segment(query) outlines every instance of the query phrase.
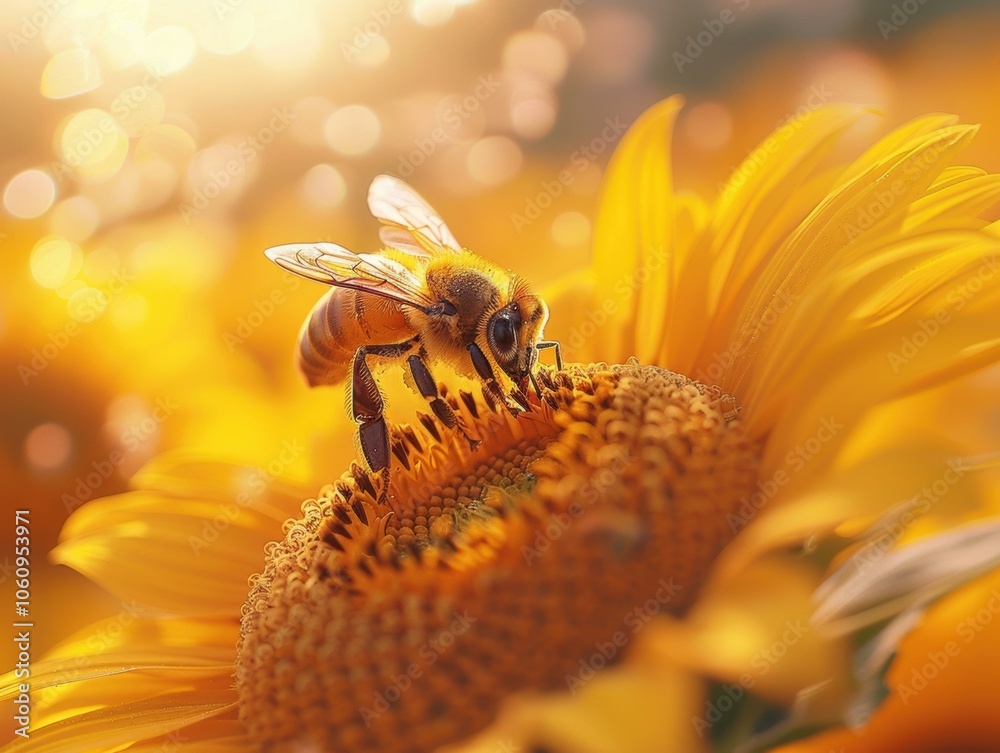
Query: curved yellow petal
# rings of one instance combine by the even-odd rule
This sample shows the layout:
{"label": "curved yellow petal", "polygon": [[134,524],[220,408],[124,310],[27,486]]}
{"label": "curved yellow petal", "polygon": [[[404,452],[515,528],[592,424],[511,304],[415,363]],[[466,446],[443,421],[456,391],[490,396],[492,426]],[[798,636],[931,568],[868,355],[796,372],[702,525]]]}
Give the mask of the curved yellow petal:
{"label": "curved yellow petal", "polygon": [[[118,699],[128,700],[127,692],[133,693],[132,698],[164,692],[174,686],[212,678],[221,678],[226,685],[231,674],[239,628],[235,620],[224,622],[189,619],[177,620],[152,620],[142,617],[142,608],[135,603],[125,604],[119,614],[85,627],[50,650],[32,665],[32,689],[37,723],[64,716],[73,710],[97,704],[106,705]],[[19,681],[12,672],[0,679],[0,698],[13,698],[18,692]],[[135,683],[124,683],[121,676],[132,673],[140,677]]]}
{"label": "curved yellow petal", "polygon": [[812,627],[810,620],[814,607],[812,596],[821,579],[821,573],[804,559],[787,556],[773,556],[759,561],[732,577],[718,577],[708,584],[696,604],[683,619],[668,617],[651,624],[646,635],[650,648],[647,659],[712,677],[732,687],[741,696],[747,692],[776,703],[791,704],[801,690],[825,683],[831,699],[841,697],[849,685],[849,646],[845,640],[828,638]]}
{"label": "curved yellow petal", "polygon": [[[745,417],[755,433],[769,431],[780,419],[787,426],[795,423],[807,433],[777,441],[776,447],[792,447],[816,428],[819,415],[837,414],[839,420],[850,421],[877,403],[937,381],[941,382],[982,366],[997,355],[990,344],[999,332],[990,320],[991,303],[1000,289],[1000,275],[995,274],[997,243],[987,233],[943,231],[898,242],[815,282],[807,292],[761,323],[760,342],[747,343],[748,363],[741,366],[748,384],[743,395],[747,406]],[[948,269],[950,276],[934,279],[916,272],[924,265],[939,271]],[[856,318],[879,311],[880,321],[866,326]],[[798,406],[794,416],[784,409],[789,403]],[[897,304],[888,309],[887,295]]]}
{"label": "curved yellow petal", "polygon": [[545,330],[546,338],[559,341],[563,357],[567,362],[593,362],[600,359],[607,329],[612,326],[609,319],[608,305],[598,299],[596,282],[592,270],[585,269],[566,276],[547,286],[541,293],[550,310],[550,318]]}
{"label": "curved yellow petal", "polygon": [[[948,504],[960,507],[971,502],[977,490],[965,473],[956,477],[946,459],[951,455],[948,444],[941,441],[899,438],[882,452],[869,455],[848,468],[836,468],[824,474],[805,473],[819,449],[807,444],[800,445],[786,460],[790,461],[784,470],[765,477],[759,486],[762,492],[760,498],[748,500],[735,523],[742,530],[718,561],[719,577],[735,575],[764,554],[780,548],[800,545],[811,538],[825,536],[852,521],[856,530],[868,525],[886,510],[904,501],[919,497],[943,478],[951,480],[947,485]],[[934,497],[928,497],[928,505],[933,503]]]}
{"label": "curved yellow petal", "polygon": [[546,694],[524,693],[510,698],[496,721],[480,735],[464,743],[439,749],[437,753],[510,753],[527,750],[584,753],[663,753],[706,753],[710,750],[708,737],[691,723],[701,712],[701,681],[674,667],[650,662],[648,656],[635,655],[621,666],[602,672],[573,690]]}
{"label": "curved yellow petal", "polygon": [[186,753],[246,753],[254,749],[255,743],[247,737],[245,728],[238,720],[215,717],[182,728],[163,735],[145,740],[129,747],[130,753],[170,753],[174,751]]}
{"label": "curved yellow petal", "polygon": [[[674,276],[676,263],[672,256],[676,252],[675,201],[673,192],[670,141],[674,120],[684,101],[678,95],[654,105],[629,128],[615,152],[606,171],[594,227],[594,270],[598,301],[609,301],[610,323],[602,349],[608,361],[623,361],[634,354],[646,360],[656,354],[649,351],[657,341],[664,325],[663,313],[667,305],[666,296]],[[643,333],[639,335],[638,322],[643,322]]]}
{"label": "curved yellow petal", "polygon": [[906,217],[900,227],[900,232],[907,233],[934,223],[947,223],[953,227],[960,227],[965,223],[975,223],[981,227],[987,223],[975,219],[1000,200],[1000,175],[981,174],[972,176],[959,180],[953,179],[941,185],[932,186],[932,190],[916,200],[910,205]]}
{"label": "curved yellow petal", "polygon": [[781,242],[827,193],[835,175],[831,172],[812,177],[813,171],[838,138],[870,109],[850,105],[830,105],[812,110],[786,123],[762,142],[733,173],[712,210],[712,222],[690,257],[684,271],[683,283],[676,292],[678,301],[671,313],[672,323],[692,329],[691,341],[695,348],[684,351],[667,346],[663,354],[666,363],[684,373],[695,368],[697,355],[726,347],[719,342],[724,339],[735,340],[741,306],[749,291],[746,287],[760,275]]}
{"label": "curved yellow petal", "polygon": [[[922,193],[943,168],[952,154],[972,137],[974,129],[956,126],[941,130],[921,139],[919,145],[895,158],[887,165],[869,169],[861,176],[824,200],[788,239],[769,264],[767,272],[760,278],[742,313],[742,320],[753,324],[740,334],[736,344],[738,352],[758,354],[759,358],[746,358],[733,375],[733,382],[722,386],[737,392],[752,409],[761,392],[773,386],[766,375],[769,360],[782,358],[782,351],[774,347],[774,341],[783,337],[787,342],[795,339],[785,334],[789,326],[788,318],[782,316],[790,303],[802,297],[836,262],[838,255],[851,248],[851,242],[867,233],[870,228],[878,228],[898,214]],[[764,367],[755,375],[750,370],[759,364]],[[764,326],[773,320],[773,326]]]}
{"label": "curved yellow petal", "polygon": [[[298,514],[301,502],[309,490],[291,482],[280,475],[285,464],[278,462],[272,469],[206,459],[199,455],[182,451],[162,453],[142,467],[130,480],[130,486],[136,489],[162,493],[174,497],[228,500],[235,498],[280,523],[290,517]],[[299,452],[300,448],[294,446],[292,454]]]}
{"label": "curved yellow petal", "polygon": [[246,596],[246,579],[263,567],[263,546],[276,536],[274,516],[257,512],[251,505],[241,505],[238,496],[225,501],[172,498],[151,492],[136,491],[88,503],[71,517],[63,531],[62,541],[50,554],[54,562],[72,567],[122,598],[175,614],[224,616],[237,614]]}
{"label": "curved yellow petal", "polygon": [[839,187],[856,180],[870,167],[884,165],[891,158],[902,150],[909,150],[915,141],[934,132],[958,124],[957,116],[945,113],[934,113],[923,115],[897,127],[880,139],[856,159],[843,173],[837,183]]}
{"label": "curved yellow petal", "polygon": [[197,722],[231,711],[235,706],[235,694],[224,692],[183,691],[149,699],[96,710],[43,727],[32,730],[30,738],[16,740],[0,749],[1,753],[93,753],[114,751],[135,741],[166,734]]}

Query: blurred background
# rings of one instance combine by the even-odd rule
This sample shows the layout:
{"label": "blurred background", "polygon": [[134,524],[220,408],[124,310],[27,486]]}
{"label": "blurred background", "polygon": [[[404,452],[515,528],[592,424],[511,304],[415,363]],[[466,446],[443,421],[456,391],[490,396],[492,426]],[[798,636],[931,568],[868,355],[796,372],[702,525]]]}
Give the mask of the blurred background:
{"label": "blurred background", "polygon": [[[777,125],[827,101],[877,104],[885,113],[859,141],[922,112],[945,111],[984,125],[965,161],[1000,171],[1000,101],[995,97],[1000,58],[1000,8],[996,3],[749,0],[512,3],[495,0],[383,0],[329,3],[321,0],[5,0],[0,11],[0,265],[0,464],[7,521],[0,528],[2,604],[12,602],[13,509],[31,509],[36,657],[73,623],[123,608],[77,574],[45,562],[66,517],[89,499],[123,491],[131,474],[158,455],[186,453],[236,460],[299,483],[307,495],[345,468],[355,454],[341,390],[308,391],[292,366],[297,327],[323,290],[276,269],[262,255],[264,247],[294,241],[329,240],[363,252],[377,249],[376,227],[364,204],[368,182],[380,171],[402,176],[426,196],[469,248],[517,269],[541,287],[587,265],[592,215],[603,167],[626,126],[651,103],[679,91],[687,97],[675,144],[678,185],[712,197],[724,188],[728,173]],[[13,646],[0,647],[2,666],[13,665]]]}

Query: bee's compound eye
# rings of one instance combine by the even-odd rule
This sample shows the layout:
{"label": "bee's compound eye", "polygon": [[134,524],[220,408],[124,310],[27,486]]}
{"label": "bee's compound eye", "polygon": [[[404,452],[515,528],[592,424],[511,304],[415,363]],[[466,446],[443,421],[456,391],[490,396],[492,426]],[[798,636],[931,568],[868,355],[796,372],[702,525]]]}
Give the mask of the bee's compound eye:
{"label": "bee's compound eye", "polygon": [[493,339],[496,347],[501,351],[511,351],[515,346],[515,331],[512,323],[507,317],[500,317],[496,319],[493,328]]}

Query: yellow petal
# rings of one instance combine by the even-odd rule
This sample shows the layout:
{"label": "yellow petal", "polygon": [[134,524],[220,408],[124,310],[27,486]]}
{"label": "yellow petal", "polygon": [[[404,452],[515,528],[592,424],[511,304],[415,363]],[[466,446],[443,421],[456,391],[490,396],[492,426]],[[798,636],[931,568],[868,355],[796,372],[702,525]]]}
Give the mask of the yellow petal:
{"label": "yellow petal", "polygon": [[246,597],[248,576],[263,569],[263,546],[274,537],[274,518],[232,499],[226,501],[165,498],[159,494],[137,491],[88,503],[74,514],[65,526],[61,543],[52,551],[52,561],[72,567],[120,597],[170,613],[208,616],[237,614]]}
{"label": "yellow petal", "polygon": [[254,743],[246,736],[246,728],[237,719],[211,718],[157,737],[151,738],[128,748],[129,753],[170,753],[174,751],[186,753],[245,753],[254,749]]}
{"label": "yellow petal", "polygon": [[849,648],[845,640],[827,638],[809,624],[813,608],[812,595],[822,575],[803,559],[784,556],[774,556],[758,562],[733,577],[719,577],[710,582],[689,614],[683,620],[667,617],[648,627],[650,649],[647,660],[686,668],[776,703],[790,704],[801,690],[827,682],[829,691],[844,692],[848,686]]}
{"label": "yellow petal", "polygon": [[[785,243],[757,284],[741,316],[743,320],[755,324],[741,333],[736,343],[737,352],[783,354],[773,345],[776,339],[795,340],[786,334],[789,322],[781,315],[791,301],[798,299],[833,265],[839,253],[850,246],[849,241],[867,233],[866,218],[877,228],[899,213],[923,192],[944,167],[946,160],[972,137],[974,129],[955,126],[922,138],[917,146],[884,166],[869,169],[861,176],[824,200]],[[765,385],[767,376],[758,381],[746,373],[755,359],[748,358],[734,377],[733,385],[722,385],[738,392],[749,405]],[[767,329],[761,323],[775,320],[775,325]],[[773,391],[773,382],[767,382],[767,388]]]}
{"label": "yellow petal", "polygon": [[759,274],[762,263],[826,193],[835,176],[831,173],[821,174],[803,190],[803,184],[839,137],[868,110],[856,106],[832,105],[813,110],[787,123],[770,136],[734,171],[712,212],[713,222],[685,270],[684,286],[676,292],[681,301],[673,313],[674,321],[696,328],[693,341],[701,345],[695,353],[683,354],[669,348],[665,355],[682,370],[692,368],[693,354],[706,349],[702,342],[709,325],[730,330],[734,327],[735,306],[746,296],[745,285]]}
{"label": "yellow petal", "polygon": [[236,706],[233,692],[209,692],[186,691],[98,710],[33,730],[29,739],[18,739],[1,749],[2,753],[16,753],[29,750],[33,753],[94,753],[98,751],[113,751],[128,743],[168,733],[194,723],[232,710]]}
{"label": "yellow petal", "polygon": [[902,150],[907,150],[918,139],[941,129],[955,125],[959,120],[954,114],[934,113],[921,116],[896,128],[859,156],[850,167],[845,170],[838,181],[838,186],[843,186],[859,178],[871,166],[884,165],[892,156],[897,154]]}
{"label": "yellow petal", "polygon": [[[32,669],[32,687],[36,724],[44,724],[90,707],[150,696],[198,681],[206,687],[211,684],[228,687],[239,631],[236,621],[214,622],[199,620],[150,620],[140,617],[141,607],[130,603],[117,615],[86,627],[59,644],[34,663]],[[0,698],[12,698],[17,694],[19,681],[11,672],[0,680]],[[207,683],[208,678],[216,678],[221,683]],[[132,681],[126,682],[124,675],[132,675]]]}
{"label": "yellow petal", "polygon": [[226,500],[239,499],[243,496],[246,504],[280,524],[287,518],[298,514],[302,500],[308,496],[309,491],[263,468],[205,459],[199,455],[179,451],[161,454],[142,467],[129,481],[133,488],[180,497]]}
{"label": "yellow petal", "polygon": [[[980,367],[995,356],[996,325],[991,325],[990,304],[1000,289],[1000,277],[993,268],[997,244],[986,233],[941,232],[895,243],[893,247],[815,282],[805,294],[769,319],[774,325],[759,338],[762,342],[745,345],[748,353],[760,357],[743,368],[758,372],[747,377],[745,419],[755,432],[769,430],[782,414],[786,426],[797,424],[797,436],[784,436],[774,446],[793,447],[816,431],[820,418],[835,414],[838,421],[849,423],[875,404],[928,385],[943,382]],[[951,259],[953,278],[927,279],[927,274],[912,274],[925,263],[940,271],[944,264],[930,261],[936,253]],[[873,305],[883,315],[878,326],[863,328],[853,319],[858,313],[871,314]],[[883,290],[906,305],[888,309]],[[798,406],[794,416],[783,409],[786,403]],[[966,287],[976,291],[974,296],[963,292]]]}
{"label": "yellow petal", "polygon": [[603,308],[596,292],[597,287],[592,270],[586,269],[561,278],[541,291],[543,297],[550,309],[551,315],[545,330],[546,338],[559,341],[564,359],[568,362],[591,363],[604,357],[601,353],[610,326],[608,312]]}
{"label": "yellow petal", "polygon": [[997,202],[1000,198],[1000,175],[978,175],[962,180],[953,180],[939,186],[934,186],[932,190],[912,203],[900,228],[901,232],[908,233],[935,222],[941,223],[948,222],[950,227],[960,227],[962,223],[974,222],[981,227],[987,223],[975,219]]}
{"label": "yellow petal", "polygon": [[581,753],[663,753],[708,753],[708,740],[699,736],[691,722],[700,712],[701,682],[673,667],[630,660],[623,666],[602,672],[574,692],[542,694],[525,693],[510,698],[496,722],[470,742],[439,749],[438,753],[496,753],[500,751],[540,750]]}
{"label": "yellow petal", "polygon": [[[800,471],[812,461],[803,445],[797,466],[794,462],[790,469],[799,468],[799,475],[790,472],[783,476],[764,477],[778,489],[772,496],[763,495],[742,520],[749,523],[723,553],[718,562],[720,577],[734,575],[766,553],[780,548],[799,545],[814,536],[821,537],[852,521],[854,532],[861,530],[891,506],[920,494],[948,474],[949,468],[944,459],[951,454],[946,443],[929,440],[912,439],[897,441],[881,453],[869,456],[849,468],[831,470],[825,475],[807,477]],[[975,487],[966,482],[948,485],[948,505],[962,506],[963,497],[977,493]]]}
{"label": "yellow petal", "polygon": [[[598,300],[608,300],[613,310],[602,349],[608,361],[623,361],[631,355],[650,358],[646,351],[661,332],[666,301],[664,296],[673,277],[675,261],[671,257],[675,250],[675,205],[672,183],[670,141],[674,120],[684,101],[675,96],[651,107],[630,127],[613,155],[606,172],[594,228],[594,269]],[[637,342],[637,325],[640,321],[652,331]]]}
{"label": "yellow petal", "polygon": [[982,679],[994,677],[1000,670],[1000,572],[994,572],[963,588],[932,607],[916,630],[905,638],[887,676],[890,694],[864,728],[858,731],[842,729],[815,736],[780,748],[780,753],[828,753],[835,750],[856,753],[883,753],[890,751],[986,751],[995,749],[995,741],[1000,738],[1000,716],[996,712],[996,698],[991,688],[984,687]]}

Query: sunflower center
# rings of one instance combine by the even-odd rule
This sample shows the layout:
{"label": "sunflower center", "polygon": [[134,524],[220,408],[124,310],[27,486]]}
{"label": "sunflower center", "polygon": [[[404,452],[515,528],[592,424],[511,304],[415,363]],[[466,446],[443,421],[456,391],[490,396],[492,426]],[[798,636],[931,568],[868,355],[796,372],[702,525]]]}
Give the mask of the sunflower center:
{"label": "sunflower center", "polygon": [[286,538],[270,547],[265,572],[254,579],[244,614],[236,673],[242,720],[269,750],[425,751],[470,735],[490,723],[503,696],[523,688],[565,688],[588,679],[597,646],[614,646],[611,662],[658,611],[680,612],[690,603],[715,556],[734,534],[727,520],[755,481],[760,446],[748,440],[725,395],[669,371],[630,364],[581,366],[540,374],[545,399],[516,419],[465,393],[449,400],[471,433],[484,441],[475,449],[431,418],[394,431],[392,487],[381,496],[379,481],[356,466],[303,507],[303,518],[286,526]]}

